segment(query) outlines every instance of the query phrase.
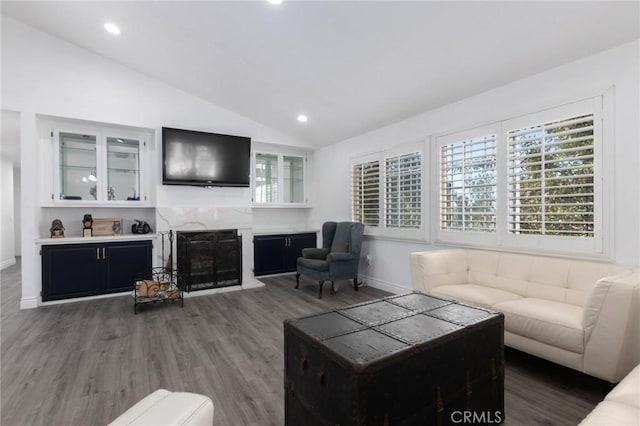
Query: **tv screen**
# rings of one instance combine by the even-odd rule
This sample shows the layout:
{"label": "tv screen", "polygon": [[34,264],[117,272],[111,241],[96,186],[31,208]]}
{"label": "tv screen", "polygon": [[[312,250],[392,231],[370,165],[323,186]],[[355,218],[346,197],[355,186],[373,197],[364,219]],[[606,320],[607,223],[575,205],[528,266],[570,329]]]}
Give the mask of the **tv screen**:
{"label": "tv screen", "polygon": [[163,184],[170,185],[216,186],[250,187],[250,138],[162,127],[163,158]]}

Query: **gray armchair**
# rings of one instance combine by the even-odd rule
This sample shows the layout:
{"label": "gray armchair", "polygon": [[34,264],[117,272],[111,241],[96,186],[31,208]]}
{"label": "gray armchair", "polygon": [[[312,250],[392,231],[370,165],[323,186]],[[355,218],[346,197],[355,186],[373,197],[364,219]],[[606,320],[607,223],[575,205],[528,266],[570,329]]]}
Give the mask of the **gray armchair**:
{"label": "gray armchair", "polygon": [[364,225],[354,222],[325,222],[322,227],[323,243],[323,248],[305,248],[302,252],[302,257],[297,258],[296,289],[300,287],[299,275],[304,275],[319,282],[319,291],[318,298],[322,298],[322,288],[325,281],[331,280],[331,291],[335,293],[335,279],[353,279],[354,290],[358,291],[358,282],[357,278],[359,261],[364,229]]}

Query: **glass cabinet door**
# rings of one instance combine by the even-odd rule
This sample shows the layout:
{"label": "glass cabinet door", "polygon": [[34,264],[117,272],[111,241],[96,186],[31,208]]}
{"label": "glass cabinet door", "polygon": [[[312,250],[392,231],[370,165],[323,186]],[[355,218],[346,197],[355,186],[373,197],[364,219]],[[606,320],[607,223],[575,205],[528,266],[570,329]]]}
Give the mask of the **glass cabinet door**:
{"label": "glass cabinet door", "polygon": [[98,200],[98,189],[100,184],[97,166],[97,136],[63,132],[59,132],[59,174],[60,178],[59,197],[60,200]]}
{"label": "glass cabinet door", "polygon": [[106,137],[107,162],[106,160],[107,175],[106,201],[140,201],[140,141],[133,139],[110,137]]}
{"label": "glass cabinet door", "polygon": [[265,154],[257,153],[255,161],[255,203],[274,203],[278,202],[278,156],[271,154]]}
{"label": "glass cabinet door", "polygon": [[283,173],[284,183],[283,181],[284,198],[283,202],[288,203],[304,203],[304,157],[288,156],[283,156]]}

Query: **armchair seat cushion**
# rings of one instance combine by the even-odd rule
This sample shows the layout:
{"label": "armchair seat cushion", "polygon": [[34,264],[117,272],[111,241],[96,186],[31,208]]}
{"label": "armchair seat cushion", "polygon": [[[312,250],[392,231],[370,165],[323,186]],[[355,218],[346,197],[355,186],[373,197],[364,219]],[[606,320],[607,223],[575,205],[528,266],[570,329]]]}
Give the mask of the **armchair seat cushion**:
{"label": "armchair seat cushion", "polygon": [[518,300],[507,301],[493,305],[493,308],[504,313],[505,317],[505,330],[515,334],[541,342],[576,353],[584,353],[584,331],[582,327],[583,307],[548,300],[533,298],[522,298]]}
{"label": "armchair seat cushion", "polygon": [[446,285],[437,287],[432,290],[431,294],[441,297],[455,300],[472,305],[476,305],[486,308],[490,308],[497,303],[513,300],[521,299],[520,295],[503,290],[485,286],[473,284],[461,284],[457,285]]}

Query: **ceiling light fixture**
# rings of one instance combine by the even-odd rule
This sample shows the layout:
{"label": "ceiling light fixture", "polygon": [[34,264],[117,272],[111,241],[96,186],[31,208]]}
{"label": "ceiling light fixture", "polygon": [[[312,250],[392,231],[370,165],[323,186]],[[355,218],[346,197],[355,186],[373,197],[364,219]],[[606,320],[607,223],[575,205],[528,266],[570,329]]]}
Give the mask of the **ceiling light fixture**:
{"label": "ceiling light fixture", "polygon": [[297,120],[302,123],[306,123],[308,121],[308,117],[306,115],[302,114],[300,114],[299,116],[298,114]]}
{"label": "ceiling light fixture", "polygon": [[266,0],[270,3],[274,5],[278,5],[282,3],[283,0]]}
{"label": "ceiling light fixture", "polygon": [[119,35],[120,33],[121,32],[119,27],[112,23],[108,22],[104,24],[104,28],[110,33],[115,35]]}

